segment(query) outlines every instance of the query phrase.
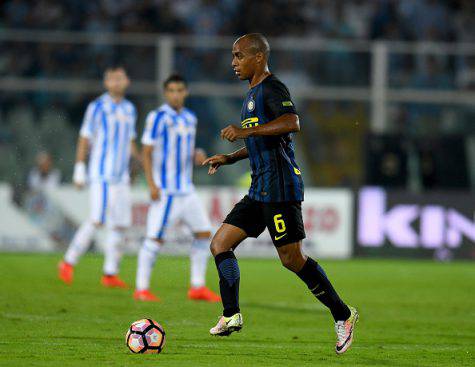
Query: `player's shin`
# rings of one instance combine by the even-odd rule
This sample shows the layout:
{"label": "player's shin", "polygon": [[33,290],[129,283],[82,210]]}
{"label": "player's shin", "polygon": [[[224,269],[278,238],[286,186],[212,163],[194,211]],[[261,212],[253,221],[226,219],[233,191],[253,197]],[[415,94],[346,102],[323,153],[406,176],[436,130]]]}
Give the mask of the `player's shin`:
{"label": "player's shin", "polygon": [[191,246],[190,256],[191,278],[191,287],[197,288],[205,286],[205,281],[208,259],[210,254],[209,249],[209,239],[195,238]]}
{"label": "player's shin", "polygon": [[351,313],[349,308],[341,299],[333,287],[326,274],[319,264],[309,257],[308,257],[302,269],[296,273],[306,284],[312,293],[321,302],[330,309],[331,312],[335,321],[343,321],[348,319]]}
{"label": "player's shin", "polygon": [[223,316],[228,317],[240,312],[239,305],[239,292],[240,272],[237,260],[233,251],[226,251],[215,256],[215,260],[220,280],[220,291],[224,310],[223,311]]}
{"label": "player's shin", "polygon": [[149,239],[145,239],[139,251],[138,258],[136,280],[136,290],[148,290],[150,286],[150,281],[151,273],[161,246],[159,242]]}
{"label": "player's shin", "polygon": [[104,252],[104,262],[103,271],[104,275],[115,275],[119,273],[119,265],[123,254],[122,249],[123,244],[124,240],[124,232],[125,231],[113,228],[110,228],[107,235]]}
{"label": "player's shin", "polygon": [[64,257],[65,262],[71,265],[76,265],[80,258],[88,249],[95,231],[95,227],[93,223],[89,221],[85,221],[79,228],[76,232],[72,240]]}

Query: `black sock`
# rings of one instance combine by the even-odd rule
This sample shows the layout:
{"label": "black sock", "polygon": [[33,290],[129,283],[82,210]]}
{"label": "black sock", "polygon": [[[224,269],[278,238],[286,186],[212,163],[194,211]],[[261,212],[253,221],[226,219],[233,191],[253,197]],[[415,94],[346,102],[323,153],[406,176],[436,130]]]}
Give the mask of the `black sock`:
{"label": "black sock", "polygon": [[221,253],[214,257],[220,280],[220,293],[222,298],[223,308],[223,316],[228,317],[240,312],[239,305],[239,292],[240,272],[237,260],[233,251]]}
{"label": "black sock", "polygon": [[306,284],[310,290],[316,297],[321,302],[330,309],[331,312],[335,321],[347,320],[350,316],[351,312],[345,303],[339,297],[322,268],[312,259],[309,256],[302,269],[296,273]]}

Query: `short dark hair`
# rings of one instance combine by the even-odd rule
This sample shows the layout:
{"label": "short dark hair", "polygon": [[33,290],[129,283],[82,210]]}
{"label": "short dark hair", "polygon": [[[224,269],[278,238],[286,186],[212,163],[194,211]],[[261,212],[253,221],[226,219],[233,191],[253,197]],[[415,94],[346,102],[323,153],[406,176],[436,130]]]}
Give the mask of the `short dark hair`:
{"label": "short dark hair", "polygon": [[115,71],[119,69],[125,70],[123,71],[126,73],[127,73],[127,69],[126,68],[123,64],[119,63],[112,63],[107,65],[104,71],[104,74],[110,71]]}
{"label": "short dark hair", "polygon": [[187,83],[186,79],[182,76],[178,74],[171,74],[163,83],[163,88],[166,89],[169,84],[172,83],[183,83],[187,88]]}
{"label": "short dark hair", "polygon": [[268,56],[269,58],[270,51],[270,47],[268,42],[266,38],[263,34],[259,33],[248,33],[250,34],[245,34],[245,35],[238,38],[235,42],[237,42],[242,39],[246,39],[248,40],[250,44],[250,48],[254,54],[258,52],[262,52],[267,60]]}

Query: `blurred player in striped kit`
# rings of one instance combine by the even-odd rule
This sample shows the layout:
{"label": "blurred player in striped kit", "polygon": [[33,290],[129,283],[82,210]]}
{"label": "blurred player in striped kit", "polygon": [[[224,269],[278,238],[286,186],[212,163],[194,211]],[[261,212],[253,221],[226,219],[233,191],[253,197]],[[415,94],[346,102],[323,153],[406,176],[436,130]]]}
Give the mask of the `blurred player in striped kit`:
{"label": "blurred player in striped kit", "polygon": [[188,93],[186,82],[180,75],[172,75],[164,83],[164,92],[166,103],[148,114],[142,139],[143,147],[143,164],[152,202],[148,213],[146,238],[139,252],[134,298],[143,301],[159,301],[158,297],[150,291],[150,276],[165,236],[166,229],[178,221],[184,222],[193,233],[194,237],[191,247],[191,285],[187,298],[212,302],[220,302],[220,297],[205,286],[205,277],[209,253],[209,245],[211,225],[207,214],[195,191],[192,181],[193,164],[201,165],[206,158],[204,151],[195,148],[195,142],[197,119],[193,112],[183,106]]}
{"label": "blurred player in striped kit", "polygon": [[[131,155],[138,156],[135,142],[136,134],[135,129],[137,114],[134,105],[124,97],[130,82],[125,69],[117,64],[105,69],[104,78],[104,85],[107,91],[89,104],[87,108],[79,136],[73,179],[75,186],[82,189],[88,182],[90,189],[90,215],[77,231],[71,242],[63,260],[59,264],[59,278],[67,284],[71,284],[73,280],[74,269],[80,258],[87,250],[98,227],[106,226],[108,232],[105,245],[105,259],[103,269],[103,276],[101,281],[104,286],[125,288],[126,284],[118,277],[119,265],[122,255],[121,246],[124,242],[125,230],[131,225],[131,211],[129,165]],[[86,170],[86,159],[90,149],[89,164]]]}

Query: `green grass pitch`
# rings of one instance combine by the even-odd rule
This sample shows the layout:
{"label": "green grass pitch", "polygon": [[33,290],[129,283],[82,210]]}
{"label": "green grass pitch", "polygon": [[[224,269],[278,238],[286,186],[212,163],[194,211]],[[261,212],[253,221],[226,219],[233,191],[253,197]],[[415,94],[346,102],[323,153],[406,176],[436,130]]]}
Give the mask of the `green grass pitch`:
{"label": "green grass pitch", "polygon": [[[281,267],[277,260],[240,259],[241,275],[241,306],[244,319],[244,330],[226,338],[211,337],[207,331],[216,322],[221,310],[220,305],[191,302],[185,298],[189,275],[188,260],[184,258],[162,257],[158,259],[152,285],[163,300],[158,304],[136,303],[131,296],[131,290],[109,290],[99,286],[102,258],[95,255],[87,255],[77,268],[75,282],[70,288],[56,280],[56,265],[61,255],[0,254],[0,319],[1,323],[0,360],[2,366],[234,366],[475,366],[475,270],[472,262],[437,263],[426,261],[379,260],[322,261],[323,266],[345,300],[359,309],[360,317],[353,346],[344,356],[334,354],[335,337],[330,313],[312,297],[297,277]],[[125,346],[124,335],[131,322],[144,317],[153,318],[162,323],[167,333],[167,342],[161,355],[132,355]],[[123,277],[132,285],[135,275],[135,258],[127,257],[123,263]],[[207,281],[217,291],[217,278],[214,266],[210,261]]]}

